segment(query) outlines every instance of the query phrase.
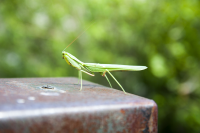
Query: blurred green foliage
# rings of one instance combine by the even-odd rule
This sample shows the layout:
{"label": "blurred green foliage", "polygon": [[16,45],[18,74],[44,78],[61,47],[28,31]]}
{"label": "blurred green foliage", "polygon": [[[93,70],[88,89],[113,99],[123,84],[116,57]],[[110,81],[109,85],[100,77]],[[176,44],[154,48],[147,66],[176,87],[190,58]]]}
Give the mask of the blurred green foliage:
{"label": "blurred green foliage", "polygon": [[[200,1],[196,0],[153,0],[149,1],[145,0],[114,0],[110,1],[104,0],[60,0],[54,1],[42,0],[0,0],[0,78],[17,77],[55,77],[78,76],[78,71],[66,63],[62,58],[62,50],[82,32],[86,26],[92,25],[87,31],[66,50],[84,62],[94,63],[136,65],[141,65],[148,66],[148,69],[140,72],[113,72],[113,74],[124,87],[126,91],[138,95],[152,99],[158,104],[159,128],[159,132],[166,133],[175,133],[179,132],[184,133],[188,132],[193,133],[200,133],[200,86],[199,82],[200,76]],[[109,86],[105,78],[97,74],[94,78],[84,74],[84,79],[104,85]],[[118,85],[112,80],[114,88],[120,89]]]}

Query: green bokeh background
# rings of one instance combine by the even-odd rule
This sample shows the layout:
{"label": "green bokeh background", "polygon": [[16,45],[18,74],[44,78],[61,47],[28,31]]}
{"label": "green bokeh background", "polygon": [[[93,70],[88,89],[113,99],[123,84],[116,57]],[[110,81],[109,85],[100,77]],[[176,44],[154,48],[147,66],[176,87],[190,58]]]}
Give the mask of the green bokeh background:
{"label": "green bokeh background", "polygon": [[[0,0],[0,78],[23,77],[59,77],[78,76],[78,71],[66,63],[62,58],[62,50],[80,34],[90,24],[90,28],[66,50],[84,62],[92,63],[138,65],[148,66],[148,69],[140,72],[113,72],[113,74],[123,86],[127,92],[142,96],[154,100],[158,106],[158,131],[164,133],[200,133],[200,82],[199,84],[200,75],[200,1],[196,0],[150,0],[114,0],[110,1],[106,0],[59,0],[55,1],[43,0]],[[98,74],[94,78],[83,73],[83,79],[107,86],[109,86],[105,78]],[[120,89],[118,85],[110,78],[114,88]]]}

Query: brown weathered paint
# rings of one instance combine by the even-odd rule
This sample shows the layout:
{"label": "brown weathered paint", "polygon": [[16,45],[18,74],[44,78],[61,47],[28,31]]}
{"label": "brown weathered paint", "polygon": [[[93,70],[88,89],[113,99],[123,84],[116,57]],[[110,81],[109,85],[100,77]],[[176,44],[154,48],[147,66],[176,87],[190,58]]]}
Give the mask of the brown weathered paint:
{"label": "brown weathered paint", "polygon": [[[21,133],[25,132],[38,133],[54,132],[65,133],[69,133],[73,132],[78,133],[96,133],[100,132],[105,133],[119,133],[123,132],[132,133],[157,133],[157,106],[155,101],[131,94],[127,95],[124,92],[106,87],[86,81],[83,81],[83,90],[79,92],[80,86],[77,78],[11,78],[9,79],[0,79],[0,133]],[[50,85],[54,87],[54,89],[42,89],[42,85]]]}

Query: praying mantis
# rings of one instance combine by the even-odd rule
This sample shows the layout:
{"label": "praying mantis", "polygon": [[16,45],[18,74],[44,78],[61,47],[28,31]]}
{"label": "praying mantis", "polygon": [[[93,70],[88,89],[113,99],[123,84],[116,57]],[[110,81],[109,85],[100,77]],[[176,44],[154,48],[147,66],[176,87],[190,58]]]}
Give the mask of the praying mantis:
{"label": "praying mantis", "polygon": [[146,66],[140,66],[124,65],[112,64],[108,64],[90,63],[85,63],[81,61],[71,54],[67,52],[63,51],[68,47],[78,38],[79,38],[82,33],[78,36],[78,37],[73,40],[62,52],[63,58],[68,64],[78,69],[79,73],[79,79],[81,79],[81,85],[80,92],[82,89],[82,72],[83,72],[91,76],[95,76],[94,73],[97,72],[101,74],[102,76],[106,78],[111,88],[112,88],[112,86],[106,74],[106,73],[110,74],[110,75],[116,82],[118,84],[125,94],[127,94],[123,87],[121,85],[116,79],[110,72],[111,71],[138,71],[143,70],[147,68]]}

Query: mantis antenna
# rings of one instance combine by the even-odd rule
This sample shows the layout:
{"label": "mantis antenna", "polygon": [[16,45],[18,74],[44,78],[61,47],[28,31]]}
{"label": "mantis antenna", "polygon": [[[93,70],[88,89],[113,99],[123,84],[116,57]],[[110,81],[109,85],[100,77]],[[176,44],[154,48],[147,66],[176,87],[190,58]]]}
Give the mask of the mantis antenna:
{"label": "mantis antenna", "polygon": [[84,30],[71,42],[63,51],[67,48],[76,40],[89,28],[93,23],[91,24],[87,27],[84,29],[86,30]]}

